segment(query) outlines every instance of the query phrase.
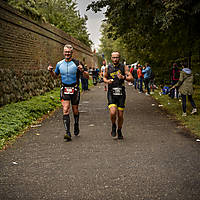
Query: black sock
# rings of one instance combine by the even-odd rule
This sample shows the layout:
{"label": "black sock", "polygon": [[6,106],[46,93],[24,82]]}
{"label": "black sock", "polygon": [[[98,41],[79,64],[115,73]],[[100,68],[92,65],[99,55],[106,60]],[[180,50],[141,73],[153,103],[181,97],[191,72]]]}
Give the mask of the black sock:
{"label": "black sock", "polygon": [[65,129],[67,132],[70,132],[70,119],[69,114],[67,115],[63,115],[63,121]]}
{"label": "black sock", "polygon": [[79,112],[78,115],[74,115],[74,123],[78,125],[79,123]]}
{"label": "black sock", "polygon": [[[114,131],[116,131],[116,124],[114,122],[112,125],[112,130]],[[114,129],[115,130],[113,130],[113,129]]]}

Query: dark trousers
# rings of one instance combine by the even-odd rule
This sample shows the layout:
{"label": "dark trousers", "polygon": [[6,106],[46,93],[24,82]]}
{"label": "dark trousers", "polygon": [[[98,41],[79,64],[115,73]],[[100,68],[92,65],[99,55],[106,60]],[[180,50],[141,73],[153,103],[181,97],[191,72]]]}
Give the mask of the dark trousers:
{"label": "dark trousers", "polygon": [[143,78],[139,78],[139,91],[142,92],[143,92]]}
{"label": "dark trousers", "polygon": [[88,80],[87,79],[82,77],[81,79],[82,89],[83,90],[88,90]]}
{"label": "dark trousers", "polygon": [[[182,100],[182,108],[184,113],[186,113],[186,95],[185,95],[181,94]],[[187,95],[188,96],[188,100],[189,100],[193,108],[197,108],[196,107],[195,103],[192,97],[192,95]]]}
{"label": "dark trousers", "polygon": [[146,89],[148,94],[150,94],[150,90],[149,85],[150,80],[151,79],[148,78],[144,79],[145,89]]}
{"label": "dark trousers", "polygon": [[134,78],[134,88],[137,89],[138,88],[139,90],[138,83],[138,79],[136,78]]}

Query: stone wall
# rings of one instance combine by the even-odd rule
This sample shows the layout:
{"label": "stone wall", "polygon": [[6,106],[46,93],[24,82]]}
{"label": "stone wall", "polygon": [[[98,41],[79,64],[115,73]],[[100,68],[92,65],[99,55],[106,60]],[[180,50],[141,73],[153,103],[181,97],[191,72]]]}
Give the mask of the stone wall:
{"label": "stone wall", "polygon": [[60,84],[60,80],[56,81],[56,80],[52,78],[48,71],[44,70],[23,70],[19,71],[8,69],[0,69],[0,81],[1,79],[0,86],[1,90],[0,91],[0,104],[1,106],[12,102],[15,102],[29,99],[33,96],[44,94],[44,93],[49,91],[55,87],[58,87]]}
{"label": "stone wall", "polygon": [[33,95],[41,94],[58,85],[60,83],[54,81],[49,75],[46,70],[49,63],[55,67],[56,63],[63,58],[63,46],[68,43],[73,45],[74,49],[74,57],[82,61],[84,60],[87,66],[95,66],[95,61],[94,56],[90,48],[60,30],[49,24],[38,23],[24,16],[14,9],[1,1],[0,2],[0,88],[2,88],[0,92],[0,105],[4,105],[8,103],[26,99]]}

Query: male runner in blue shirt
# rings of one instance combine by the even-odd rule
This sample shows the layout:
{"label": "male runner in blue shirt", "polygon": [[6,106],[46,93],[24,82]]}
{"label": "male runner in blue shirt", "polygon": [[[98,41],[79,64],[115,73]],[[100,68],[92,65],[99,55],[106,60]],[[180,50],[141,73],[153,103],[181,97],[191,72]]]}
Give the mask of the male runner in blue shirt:
{"label": "male runner in blue shirt", "polygon": [[63,121],[66,132],[63,138],[68,140],[66,141],[71,141],[70,122],[70,115],[69,117],[70,109],[70,103],[71,101],[74,118],[74,135],[78,136],[79,132],[79,115],[78,106],[80,99],[80,95],[79,84],[80,74],[83,73],[84,78],[88,78],[89,76],[88,72],[83,70],[85,69],[82,67],[84,66],[80,65],[79,61],[72,58],[73,51],[73,47],[72,46],[67,44],[64,47],[63,55],[64,53],[64,59],[57,63],[55,71],[53,71],[53,67],[49,65],[48,69],[53,77],[57,77],[60,73],[61,77],[62,86],[61,88],[60,97],[63,109]]}

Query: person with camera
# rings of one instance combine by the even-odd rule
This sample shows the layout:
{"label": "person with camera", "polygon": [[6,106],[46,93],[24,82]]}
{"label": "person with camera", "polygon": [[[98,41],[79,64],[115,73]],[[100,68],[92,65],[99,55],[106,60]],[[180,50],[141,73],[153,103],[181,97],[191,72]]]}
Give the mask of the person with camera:
{"label": "person with camera", "polygon": [[70,115],[69,117],[70,109],[70,103],[71,101],[74,118],[74,135],[77,136],[79,135],[79,112],[78,107],[80,99],[79,81],[81,73],[82,73],[85,78],[88,78],[89,76],[88,72],[84,70],[84,68],[80,63],[79,61],[73,58],[72,57],[73,51],[73,47],[69,44],[68,44],[64,46],[64,52],[63,50],[64,59],[60,61],[57,63],[55,71],[53,71],[53,67],[48,65],[48,69],[53,77],[57,78],[59,74],[61,75],[61,79],[62,85],[60,95],[63,111],[63,121],[66,133],[65,132],[64,138],[68,141],[70,141],[72,136],[71,137],[70,124]]}
{"label": "person with camera", "polygon": [[[105,69],[104,78],[103,77],[104,82],[108,84],[108,89],[107,94],[109,113],[110,111],[110,117],[112,125],[111,136],[115,138],[118,133],[118,139],[123,139],[122,131],[121,131],[123,123],[123,117],[125,106],[126,93],[125,88],[125,80],[132,83],[133,79],[132,75],[130,72],[128,66],[124,66],[126,65],[120,63],[120,53],[118,52],[112,52],[111,56],[112,64],[110,65]],[[118,117],[118,123],[116,126],[116,121]]]}

